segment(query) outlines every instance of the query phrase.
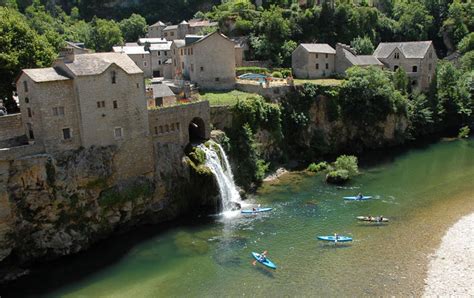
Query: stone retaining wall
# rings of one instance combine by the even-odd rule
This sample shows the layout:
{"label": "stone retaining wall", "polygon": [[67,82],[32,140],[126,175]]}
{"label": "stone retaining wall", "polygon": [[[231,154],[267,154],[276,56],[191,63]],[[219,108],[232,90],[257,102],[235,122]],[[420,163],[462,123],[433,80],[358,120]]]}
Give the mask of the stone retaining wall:
{"label": "stone retaining wall", "polygon": [[236,89],[245,92],[252,93],[256,93],[260,95],[273,102],[278,102],[280,98],[284,97],[288,93],[292,91],[294,87],[292,86],[275,86],[265,87],[261,85],[257,84],[252,84],[236,83]]}
{"label": "stone retaining wall", "polygon": [[19,114],[14,114],[2,116],[0,118],[0,141],[2,141],[16,138],[25,134],[25,131],[23,127],[21,118],[21,114],[17,113]]}

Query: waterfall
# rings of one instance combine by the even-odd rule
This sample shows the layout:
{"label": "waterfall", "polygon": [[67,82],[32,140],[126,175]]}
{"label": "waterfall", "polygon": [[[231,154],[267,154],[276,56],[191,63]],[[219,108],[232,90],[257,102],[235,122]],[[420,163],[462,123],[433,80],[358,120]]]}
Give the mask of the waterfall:
{"label": "waterfall", "polygon": [[[209,148],[202,144],[198,145],[198,148],[202,150],[206,155],[206,159],[205,164],[212,172],[216,178],[218,184],[222,205],[222,211],[227,211],[232,210],[233,205],[232,202],[240,203],[241,199],[238,191],[233,179],[233,176],[230,164],[224,151],[222,147],[218,143],[213,143],[213,147],[217,147],[219,151],[219,154],[213,148]],[[219,155],[221,156],[222,160],[219,158]]]}

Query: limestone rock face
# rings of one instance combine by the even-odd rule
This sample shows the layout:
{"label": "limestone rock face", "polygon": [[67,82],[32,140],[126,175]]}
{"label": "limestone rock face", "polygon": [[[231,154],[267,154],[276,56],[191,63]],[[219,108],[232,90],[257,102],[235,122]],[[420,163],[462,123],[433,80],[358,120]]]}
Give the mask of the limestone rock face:
{"label": "limestone rock face", "polygon": [[216,203],[200,195],[201,191],[197,188],[203,183],[193,180],[189,167],[184,161],[184,150],[178,145],[166,145],[154,144],[154,172],[125,178],[114,174],[122,164],[115,161],[118,149],[114,147],[94,147],[52,155],[47,154],[31,156],[11,161],[0,161],[0,263],[13,253],[16,259],[20,260],[20,265],[35,260],[42,260],[75,253],[87,248],[93,243],[119,230],[124,230],[143,223],[164,221],[191,210],[197,210],[203,205]]}

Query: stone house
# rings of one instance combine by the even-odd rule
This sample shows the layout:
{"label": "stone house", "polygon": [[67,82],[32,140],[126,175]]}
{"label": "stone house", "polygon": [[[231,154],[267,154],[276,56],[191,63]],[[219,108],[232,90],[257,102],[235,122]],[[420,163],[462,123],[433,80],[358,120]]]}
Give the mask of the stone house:
{"label": "stone house", "polygon": [[113,46],[113,52],[125,54],[133,60],[138,67],[142,70],[146,78],[152,77],[152,63],[151,56],[150,52],[146,51],[143,46],[136,45],[138,46]]}
{"label": "stone house", "polygon": [[211,27],[216,28],[219,24],[216,22],[212,22],[208,20],[196,19],[192,19],[188,21],[183,20],[182,22],[177,25],[166,25],[160,21],[148,27],[148,37],[153,38],[163,38],[172,41],[178,39],[184,39],[186,35],[193,35],[201,33],[202,30]]}
{"label": "stone house", "polygon": [[382,69],[384,65],[377,58],[372,55],[357,55],[354,49],[347,45],[339,43],[337,43],[336,48],[336,73],[340,74],[344,74],[347,69],[353,66],[357,66],[364,67],[370,66],[380,68]]}
{"label": "stone house", "polygon": [[23,70],[16,82],[20,103],[23,124],[29,141],[44,146],[45,152],[52,152],[94,146],[123,145],[136,142],[136,139],[144,139],[148,134],[148,116],[145,96],[144,77],[143,71],[126,54],[116,53],[100,53],[75,55],[71,52],[67,52],[49,68]]}
{"label": "stone house", "polygon": [[301,44],[292,52],[292,68],[295,77],[300,78],[311,79],[329,77],[335,72],[336,52],[330,45],[321,43],[317,43],[313,44]]}
{"label": "stone house", "polygon": [[236,81],[235,76],[235,43],[219,32],[214,32],[203,37],[201,36],[189,35],[183,40],[175,41],[172,47],[173,64],[175,77],[179,77],[197,84],[199,88],[208,89],[233,89]]}
{"label": "stone house", "polygon": [[393,71],[394,71],[401,67],[407,74],[410,79],[412,87],[415,89],[428,90],[435,73],[437,61],[438,58],[434,47],[432,41],[416,41],[414,42],[404,42],[380,43],[374,52],[373,56],[374,56],[383,63],[385,67]]}
{"label": "stone house", "polygon": [[147,90],[147,104],[148,108],[165,107],[172,106],[176,104],[177,100],[176,96],[170,88],[165,84],[165,83],[161,82],[156,84],[152,84]]}

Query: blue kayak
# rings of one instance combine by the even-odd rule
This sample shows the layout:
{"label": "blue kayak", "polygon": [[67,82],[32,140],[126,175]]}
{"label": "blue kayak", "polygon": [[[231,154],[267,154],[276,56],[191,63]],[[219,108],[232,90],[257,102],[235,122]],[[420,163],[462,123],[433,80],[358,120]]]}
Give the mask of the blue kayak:
{"label": "blue kayak", "polygon": [[247,209],[241,210],[241,213],[246,214],[250,214],[263,212],[267,212],[272,210],[272,208],[255,208],[255,210],[251,209]]}
{"label": "blue kayak", "polygon": [[[325,241],[335,242],[335,236],[333,235],[331,236],[317,236],[317,239]],[[337,238],[337,242],[348,242],[352,241],[352,239],[351,237],[343,236],[338,236]]]}
{"label": "blue kayak", "polygon": [[344,200],[367,200],[372,199],[372,196],[362,196],[362,198],[361,198],[357,196],[346,196],[348,197],[344,197],[343,196]]}
{"label": "blue kayak", "polygon": [[260,263],[263,265],[272,269],[276,269],[277,267],[276,265],[267,258],[265,258],[262,262],[260,259],[260,254],[255,252],[251,252],[252,256]]}

